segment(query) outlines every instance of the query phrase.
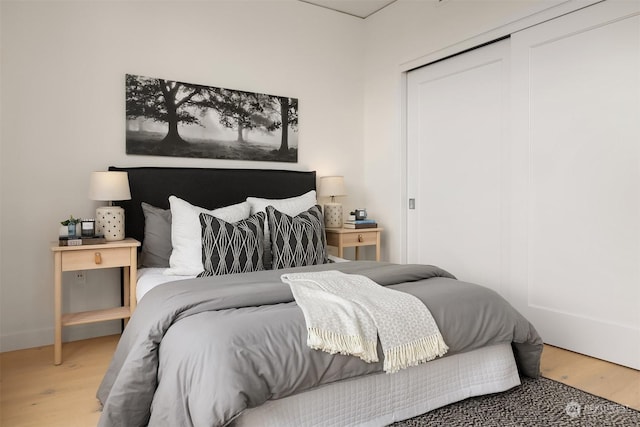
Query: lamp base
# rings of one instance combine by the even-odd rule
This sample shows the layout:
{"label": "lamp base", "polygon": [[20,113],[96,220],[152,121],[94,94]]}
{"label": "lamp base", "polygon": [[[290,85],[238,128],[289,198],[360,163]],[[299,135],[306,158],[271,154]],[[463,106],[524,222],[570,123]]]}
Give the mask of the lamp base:
{"label": "lamp base", "polygon": [[342,205],[339,203],[328,203],[324,205],[324,220],[326,228],[341,228],[343,224],[343,218]]}
{"label": "lamp base", "polygon": [[104,206],[96,209],[96,233],[99,234],[104,235],[105,240],[110,241],[117,241],[125,239],[124,214],[124,209],[118,206]]}

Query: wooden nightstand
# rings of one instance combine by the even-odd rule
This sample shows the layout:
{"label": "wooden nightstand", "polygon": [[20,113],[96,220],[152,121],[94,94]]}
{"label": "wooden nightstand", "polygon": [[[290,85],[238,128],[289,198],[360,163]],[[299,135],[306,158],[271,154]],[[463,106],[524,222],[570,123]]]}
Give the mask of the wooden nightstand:
{"label": "wooden nightstand", "polygon": [[[137,248],[141,243],[131,237],[123,240],[92,245],[74,246],[60,246],[56,243],[51,249],[54,254],[54,304],[55,324],[54,347],[54,365],[62,364],[62,327],[119,319],[128,319],[134,311],[136,304],[137,256]],[[114,267],[124,267],[124,302],[123,306],[113,308],[73,313],[62,314],[62,272],[69,271],[100,269]]]}
{"label": "wooden nightstand", "polygon": [[351,247],[355,247],[355,254],[356,260],[358,259],[360,254],[359,248],[363,246],[376,246],[376,261],[380,261],[380,238],[383,228],[352,229],[340,228],[327,228],[326,231],[327,244],[338,248],[338,257],[344,258],[344,248]]}

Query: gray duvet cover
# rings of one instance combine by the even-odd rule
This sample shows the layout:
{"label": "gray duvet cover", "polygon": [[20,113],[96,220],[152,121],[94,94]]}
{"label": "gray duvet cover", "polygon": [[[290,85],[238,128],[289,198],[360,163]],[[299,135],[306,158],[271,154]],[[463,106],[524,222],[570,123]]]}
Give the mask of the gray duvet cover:
{"label": "gray duvet cover", "polygon": [[362,261],[282,270],[185,280],[161,285],[145,295],[123,333],[110,366],[96,394],[104,407],[98,426],[219,426],[227,424],[247,408],[257,406],[269,399],[278,399],[325,383],[382,371],[382,353],[378,363],[368,364],[355,357],[329,354],[307,348],[304,317],[294,301],[288,286],[280,281],[280,275],[290,271],[336,270],[366,276],[384,286],[410,293],[422,300],[432,313],[450,350],[447,355],[469,351],[488,345],[511,342],[520,373],[533,377],[538,377],[542,342],[533,326],[496,293],[484,287],[455,280],[450,274],[436,267],[421,265],[407,265]]}

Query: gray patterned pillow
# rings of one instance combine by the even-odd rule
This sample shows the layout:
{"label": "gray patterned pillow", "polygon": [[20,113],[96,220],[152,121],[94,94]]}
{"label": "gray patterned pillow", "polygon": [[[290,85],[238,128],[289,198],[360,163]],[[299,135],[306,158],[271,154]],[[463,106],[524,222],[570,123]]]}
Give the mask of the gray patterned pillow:
{"label": "gray patterned pillow", "polygon": [[198,277],[204,277],[236,273],[240,273],[263,270],[264,232],[265,213],[261,212],[233,224],[205,213],[200,213],[199,217],[201,225],[202,237],[202,259],[204,270]]}
{"label": "gray patterned pillow", "polygon": [[272,205],[266,208],[271,240],[272,257],[273,261],[272,268],[277,269],[310,265],[325,264],[327,259],[325,233],[323,216],[320,207],[316,205],[308,210],[293,217],[276,210]]}

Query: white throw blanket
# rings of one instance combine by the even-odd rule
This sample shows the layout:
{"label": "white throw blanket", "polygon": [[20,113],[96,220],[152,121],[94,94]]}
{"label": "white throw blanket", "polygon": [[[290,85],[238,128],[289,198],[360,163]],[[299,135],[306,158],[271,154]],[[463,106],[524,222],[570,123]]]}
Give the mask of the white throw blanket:
{"label": "white throw blanket", "polygon": [[428,308],[417,298],[410,294],[386,288],[364,276],[347,274],[336,271],[285,274],[281,276],[283,282],[290,285],[294,298],[303,311],[308,332],[308,347],[333,354],[337,353],[357,356],[366,362],[377,362],[377,336],[379,336],[384,355],[384,371],[390,373],[431,360],[446,353],[448,348]]}

